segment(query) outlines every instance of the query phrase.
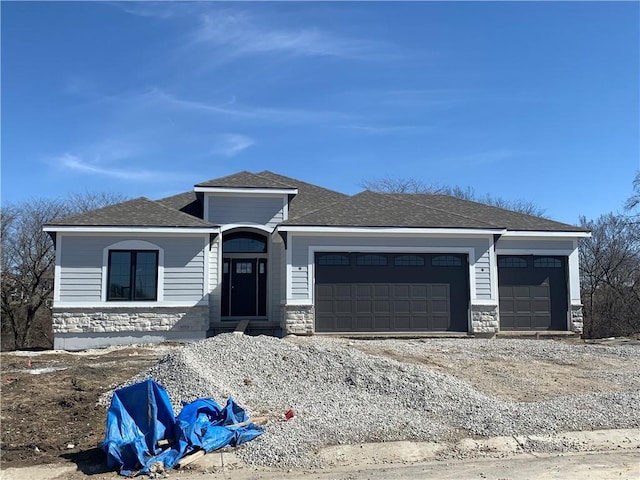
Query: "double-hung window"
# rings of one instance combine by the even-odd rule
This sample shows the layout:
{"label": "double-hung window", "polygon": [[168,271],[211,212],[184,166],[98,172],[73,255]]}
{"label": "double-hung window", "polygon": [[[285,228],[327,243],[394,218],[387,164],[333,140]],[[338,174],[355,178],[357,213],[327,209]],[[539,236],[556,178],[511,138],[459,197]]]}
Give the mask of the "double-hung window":
{"label": "double-hung window", "polygon": [[108,280],[107,301],[157,301],[158,267],[158,251],[140,250],[110,250],[108,264]]}

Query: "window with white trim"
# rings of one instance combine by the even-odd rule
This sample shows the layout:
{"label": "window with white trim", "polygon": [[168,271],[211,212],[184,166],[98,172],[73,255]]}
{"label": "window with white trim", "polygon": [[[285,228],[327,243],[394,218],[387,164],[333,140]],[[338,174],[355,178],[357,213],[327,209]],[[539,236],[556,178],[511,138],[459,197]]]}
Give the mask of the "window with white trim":
{"label": "window with white trim", "polygon": [[107,301],[157,301],[158,273],[158,250],[110,250],[108,258],[107,275]]}

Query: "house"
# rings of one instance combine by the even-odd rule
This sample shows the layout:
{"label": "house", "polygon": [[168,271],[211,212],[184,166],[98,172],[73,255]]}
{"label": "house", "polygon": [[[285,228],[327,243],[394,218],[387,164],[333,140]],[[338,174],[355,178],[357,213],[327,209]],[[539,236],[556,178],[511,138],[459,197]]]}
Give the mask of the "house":
{"label": "house", "polygon": [[395,333],[459,332],[468,334],[490,334],[500,331],[582,331],[579,279],[578,240],[590,235],[582,228],[444,195],[376,193],[369,191],[350,196],[267,171],[254,173],[244,172],[200,183],[191,191],[155,201],[140,198],[46,224],[56,246],[55,285],[53,311],[55,348],[77,349],[115,344],[198,339],[234,329],[241,320],[248,320],[250,333],[280,334]]}

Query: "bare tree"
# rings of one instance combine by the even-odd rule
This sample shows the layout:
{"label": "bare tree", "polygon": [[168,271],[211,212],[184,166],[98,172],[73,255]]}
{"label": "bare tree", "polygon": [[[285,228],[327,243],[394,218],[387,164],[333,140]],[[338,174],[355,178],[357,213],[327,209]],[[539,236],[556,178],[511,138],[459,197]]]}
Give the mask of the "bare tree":
{"label": "bare tree", "polygon": [[421,180],[411,177],[406,178],[400,177],[386,176],[375,179],[362,181],[359,186],[367,190],[384,193],[403,193],[434,194],[448,195],[466,200],[473,201],[530,215],[543,217],[546,210],[529,201],[520,199],[514,200],[509,200],[499,197],[495,197],[490,194],[481,195],[477,195],[472,187],[451,186],[436,184],[427,184]]}
{"label": "bare tree", "polygon": [[48,346],[52,343],[51,320],[51,304],[54,285],[54,274],[55,254],[53,242],[47,233],[42,231],[43,225],[55,219],[82,212],[122,200],[123,196],[116,194],[75,194],[64,200],[35,199],[16,204],[3,205],[0,210],[1,232],[1,268],[2,282],[0,290],[1,310],[2,315],[1,320],[3,346],[16,349],[32,346]]}
{"label": "bare tree", "polygon": [[[640,171],[637,171],[633,183],[633,192],[631,196],[627,200],[625,204],[625,210],[629,211],[633,211],[637,209],[640,205]],[[635,216],[639,215],[637,212]]]}
{"label": "bare tree", "polygon": [[587,338],[596,338],[606,336],[626,336],[640,331],[640,224],[632,221],[625,215],[611,213],[601,216],[593,222],[581,217],[581,224],[592,232],[591,238],[583,239],[580,244],[581,286],[585,317],[585,326],[584,333]]}

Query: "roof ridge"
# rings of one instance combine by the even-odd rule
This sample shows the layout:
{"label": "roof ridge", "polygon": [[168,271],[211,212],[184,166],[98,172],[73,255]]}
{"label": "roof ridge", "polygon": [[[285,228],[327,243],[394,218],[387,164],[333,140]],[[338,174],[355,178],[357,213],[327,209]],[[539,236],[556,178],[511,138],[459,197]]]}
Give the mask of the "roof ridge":
{"label": "roof ridge", "polygon": [[[303,184],[311,186],[315,188],[342,195],[346,197],[350,197],[350,195],[322,186],[302,180],[284,175],[274,172],[267,170],[262,171],[255,174],[264,178],[263,174],[268,174],[288,179]],[[280,180],[278,180],[271,178],[269,179],[284,185],[288,185]]]}
{"label": "roof ridge", "polygon": [[[287,185],[287,184],[279,180],[271,178],[267,178],[262,174],[267,173],[268,173],[279,176],[282,176],[274,172],[272,172],[268,170],[263,170],[262,172],[252,173],[252,174],[260,177],[266,179],[273,181],[287,187],[291,187],[291,185]],[[298,181],[300,180],[294,179],[292,179]]]}
{"label": "roof ridge", "polygon": [[[491,223],[472,217],[442,209],[428,205],[423,204],[413,201],[409,201],[402,198],[395,197],[392,195],[399,195],[397,194],[387,193],[370,191],[369,189],[365,191],[378,195],[388,196],[388,197],[398,201],[415,205],[435,211],[451,215],[481,223],[486,225],[490,227],[499,228],[506,228],[506,227]],[[404,195],[417,195],[415,194],[401,194]]]}

